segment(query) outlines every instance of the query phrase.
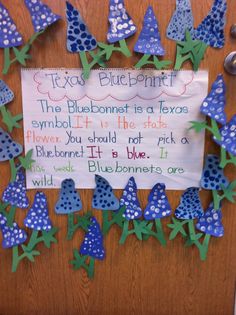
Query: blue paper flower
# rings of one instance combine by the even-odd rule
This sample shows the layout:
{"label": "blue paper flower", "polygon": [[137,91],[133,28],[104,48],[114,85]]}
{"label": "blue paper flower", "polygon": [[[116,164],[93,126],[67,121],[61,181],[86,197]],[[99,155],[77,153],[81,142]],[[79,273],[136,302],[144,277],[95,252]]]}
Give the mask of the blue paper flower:
{"label": "blue paper flower", "polygon": [[205,164],[201,180],[201,187],[207,190],[222,190],[222,186],[226,187],[230,184],[229,183],[228,179],[226,178],[224,174],[224,170],[219,166],[220,162],[220,160],[218,156],[214,155],[207,155],[205,159]]}
{"label": "blue paper flower", "polygon": [[75,188],[75,184],[73,180],[74,179],[65,179],[61,184],[61,188],[59,200],[57,202],[55,208],[56,213],[61,214],[67,214],[79,211],[82,209],[82,204],[81,199],[79,194]]}
{"label": "blue paper flower", "polygon": [[46,195],[42,192],[37,192],[35,195],[34,202],[27,215],[25,219],[24,220],[24,225],[29,228],[36,231],[49,231],[52,229],[52,225],[48,212],[47,200]]}
{"label": "blue paper flower", "polygon": [[121,40],[125,39],[131,36],[136,33],[137,29],[133,21],[126,10],[124,5],[124,1],[122,0],[110,0],[109,9],[109,16],[108,18],[110,25],[107,36],[107,39],[109,43],[114,43]]}
{"label": "blue paper flower", "polygon": [[213,205],[212,203],[204,214],[198,221],[196,225],[196,228],[202,232],[213,236],[216,237],[222,237],[224,234],[224,228],[222,224],[222,213],[221,209],[215,210]]}
{"label": "blue paper flower", "polygon": [[126,206],[125,207],[126,209],[123,215],[127,220],[132,220],[140,218],[142,215],[142,209],[141,209],[137,194],[137,186],[134,177],[131,177],[128,182],[123,192],[122,196],[120,200],[120,207]]}
{"label": "blue paper flower", "polygon": [[184,41],[185,39],[186,30],[188,30],[190,33],[193,39],[194,39],[194,28],[193,17],[190,0],[176,0],[176,10],[173,15],[169,24],[166,32],[166,36],[170,39],[176,41]]}
{"label": "blue paper flower", "polygon": [[97,46],[97,42],[95,38],[89,31],[82,17],[77,9],[75,9],[67,0],[66,5],[67,28],[67,49],[68,51],[73,53],[77,52],[90,51],[94,50]]}
{"label": "blue paper flower", "polygon": [[40,0],[25,0],[25,3],[30,13],[34,30],[35,32],[39,32],[44,30],[49,26],[57,21],[62,18],[60,16],[53,13],[50,8],[46,5]]}
{"label": "blue paper flower", "polygon": [[226,0],[215,0],[211,9],[209,13],[197,28],[195,31],[195,37],[200,40],[204,42],[205,44],[215,48],[221,48],[223,47],[225,43],[224,30],[226,22],[226,14],[227,4]]}
{"label": "blue paper flower", "polygon": [[4,191],[2,195],[2,198],[3,202],[8,203],[13,206],[24,209],[29,207],[29,202],[28,198],[26,194],[25,177],[25,176],[22,170],[20,169],[17,173],[16,178],[14,182],[10,182]]}
{"label": "blue paper flower", "polygon": [[181,200],[179,205],[175,211],[175,214],[176,218],[181,219],[187,220],[192,219],[199,218],[204,214],[203,210],[199,196],[199,188],[194,187],[190,187],[185,191],[181,197]]}
{"label": "blue paper flower", "polygon": [[134,50],[136,52],[153,55],[163,56],[165,55],[165,51],[161,43],[161,39],[159,29],[158,22],[155,16],[152,6],[149,6],[147,10],[144,18],[143,27],[138,39],[138,40],[135,45]]}
{"label": "blue paper flower", "polygon": [[228,152],[233,155],[236,156],[236,115],[234,115],[232,119],[224,126],[220,129],[221,139],[222,140],[218,140],[214,135],[213,140]]}
{"label": "blue paper flower", "polygon": [[91,223],[89,226],[88,231],[85,235],[84,241],[81,245],[80,250],[80,254],[85,255],[87,255],[96,259],[103,260],[105,257],[105,251],[103,245],[103,235],[102,235],[100,227],[95,217],[91,217],[90,219]]}
{"label": "blue paper flower", "polygon": [[7,220],[3,214],[1,212],[0,215],[0,228],[2,232],[3,238],[2,244],[3,248],[11,248],[15,246],[17,246],[24,243],[26,241],[27,237],[27,236],[26,232],[22,229],[19,228],[16,222],[14,222],[12,226],[7,226]]}
{"label": "blue paper flower", "polygon": [[22,35],[18,32],[17,28],[8,11],[3,5],[4,4],[0,3],[0,47],[3,48],[17,47],[23,44],[23,40]]}
{"label": "blue paper flower", "polygon": [[109,183],[106,179],[98,175],[95,175],[96,187],[96,188],[93,195],[92,207],[96,209],[107,210],[118,210],[119,208],[119,202],[118,198],[114,195],[112,188]]}
{"label": "blue paper flower", "polygon": [[14,99],[14,95],[12,91],[3,80],[0,80],[0,107],[1,107],[9,103]]}
{"label": "blue paper flower", "polygon": [[208,116],[213,119],[222,124],[225,125],[227,120],[225,111],[226,99],[226,88],[224,80],[223,75],[219,74],[217,78],[213,84],[210,92],[203,102],[200,109],[201,113]]}
{"label": "blue paper flower", "polygon": [[14,158],[18,156],[22,153],[23,149],[21,145],[16,142],[12,140],[11,136],[1,128],[0,129],[0,162],[2,161],[6,161]]}
{"label": "blue paper flower", "polygon": [[167,197],[165,191],[165,184],[159,183],[157,183],[152,189],[149,195],[148,199],[148,203],[144,211],[144,216],[145,220],[153,220],[169,216],[171,215],[171,208]]}

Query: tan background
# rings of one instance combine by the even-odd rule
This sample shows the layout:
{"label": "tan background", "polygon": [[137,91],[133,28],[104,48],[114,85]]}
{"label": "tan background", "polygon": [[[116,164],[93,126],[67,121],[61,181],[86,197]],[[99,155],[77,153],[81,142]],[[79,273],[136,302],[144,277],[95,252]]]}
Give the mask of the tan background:
{"label": "tan background", "polygon": [[[221,239],[211,239],[208,262],[200,262],[197,249],[185,249],[181,237],[169,243],[165,250],[152,238],[146,244],[138,241],[131,236],[123,247],[118,245],[120,231],[114,227],[105,240],[107,258],[102,262],[96,262],[94,281],[89,281],[84,271],[73,271],[68,262],[72,257],[72,250],[80,245],[82,238],[82,233],[77,232],[72,242],[65,241],[67,218],[55,216],[53,209],[58,191],[47,191],[51,216],[55,225],[61,228],[58,235],[59,243],[50,250],[40,246],[42,254],[34,264],[27,262],[21,263],[16,274],[11,274],[11,250],[0,250],[0,315],[12,314],[25,315],[31,314],[58,315],[72,314],[107,315],[153,315],[229,315],[233,314],[233,308],[235,284],[236,254],[235,248],[236,238],[236,207],[225,202],[224,213],[225,238]],[[28,63],[28,67],[79,67],[79,60],[76,54],[69,54],[65,47],[66,29],[64,0],[44,0],[54,11],[63,16],[63,20],[51,27],[32,48],[33,60]],[[153,5],[160,24],[163,42],[167,52],[167,58],[174,58],[175,43],[165,38],[165,29],[175,7],[175,0],[126,0],[126,5],[140,31],[144,14],[148,5]],[[108,0],[70,0],[80,10],[90,29],[99,41],[104,41],[107,29]],[[211,84],[217,74],[223,71],[223,60],[227,53],[236,49],[236,41],[229,38],[229,29],[232,23],[236,22],[236,1],[228,0],[228,6],[226,36],[226,46],[220,50],[208,49],[202,68],[209,68]],[[10,11],[25,39],[29,38],[33,31],[29,15],[23,0],[3,0],[2,2]],[[15,113],[22,112],[21,101],[20,67],[14,66],[8,75],[3,78],[15,92],[15,101],[8,107]],[[224,72],[227,85],[227,113],[230,118],[236,111],[236,77],[227,76]],[[192,4],[196,26],[207,13],[213,0],[192,0]],[[130,59],[118,55],[113,57],[110,66],[115,67],[130,67],[138,60],[137,55]],[[0,170],[0,193],[9,181],[9,163],[2,163]],[[92,194],[91,190],[81,192],[85,211],[89,210]],[[177,206],[181,192],[168,192],[172,208]],[[205,146],[208,153],[218,152],[218,148],[209,140]],[[14,130],[13,137],[23,143],[23,130]],[[210,195],[203,191],[201,195],[205,207],[210,200]],[[147,199],[147,192],[140,191],[139,196],[143,206]],[[20,222],[25,215],[25,211],[18,209],[17,218]],[[232,179],[236,177],[235,169],[229,167],[228,172]],[[138,34],[128,42],[132,48]],[[28,193],[32,201],[34,190]],[[94,211],[100,220],[102,213]],[[165,219],[164,224],[168,223],[170,219]]]}

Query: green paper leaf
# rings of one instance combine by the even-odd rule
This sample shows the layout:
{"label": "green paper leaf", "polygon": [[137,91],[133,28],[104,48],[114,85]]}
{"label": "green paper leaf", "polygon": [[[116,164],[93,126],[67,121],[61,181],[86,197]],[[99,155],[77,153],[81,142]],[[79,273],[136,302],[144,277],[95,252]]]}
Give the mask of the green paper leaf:
{"label": "green paper leaf", "polygon": [[26,153],[25,157],[21,157],[20,155],[19,160],[23,168],[27,169],[31,169],[30,168],[35,161],[35,160],[32,159],[33,151],[33,149],[32,149]]}
{"label": "green paper leaf", "polygon": [[188,224],[188,220],[182,221],[180,221],[176,219],[173,216],[172,219],[173,224],[169,224],[167,225],[171,230],[172,228],[172,232],[170,233],[169,240],[171,240],[175,239],[178,234],[180,234],[184,237],[188,236],[187,235],[187,234],[183,227],[187,222]]}
{"label": "green paper leaf", "polygon": [[53,236],[58,232],[59,229],[57,227],[53,227],[50,231],[46,232],[47,231],[42,231],[42,238],[41,236],[42,241],[47,248],[50,248],[52,244],[53,243],[57,243],[57,239]]}
{"label": "green paper leaf", "polygon": [[[103,235],[106,235],[109,231],[113,225],[117,225],[121,228],[123,228],[123,225],[126,220],[123,216],[123,215],[125,211],[125,207],[122,207],[118,210],[120,211],[102,211],[103,218],[102,229]],[[109,221],[109,212],[111,212],[111,218]]]}
{"label": "green paper leaf", "polygon": [[19,123],[17,123],[23,119],[23,115],[21,114],[15,115],[17,116],[12,116],[11,112],[8,110],[7,110],[5,106],[3,106],[0,108],[3,119],[3,123],[7,126],[9,131],[12,132],[13,128],[19,128],[21,127]]}
{"label": "green paper leaf", "polygon": [[26,66],[26,60],[31,59],[31,56],[24,51],[28,50],[27,51],[29,50],[28,46],[25,47],[21,50],[20,51],[15,47],[13,47],[13,49],[16,59],[21,65]]}
{"label": "green paper leaf", "polygon": [[[90,279],[94,277],[94,269],[95,261],[93,257],[89,257],[88,255],[82,256],[84,255],[80,255],[79,251],[75,249],[73,252],[74,253],[74,257],[75,259],[70,261],[69,263],[73,265],[73,269],[76,270],[82,268],[86,270],[87,274]],[[89,260],[88,265],[87,262],[88,258]]]}
{"label": "green paper leaf", "polygon": [[[85,215],[82,216],[78,215],[73,214],[75,213],[68,214],[68,218],[67,233],[67,239],[70,240],[72,239],[76,230],[80,228],[86,232],[88,231],[88,228],[91,223],[90,220],[92,214],[90,211],[85,214]],[[75,223],[74,224],[74,220],[76,217],[77,222]]]}
{"label": "green paper leaf", "polygon": [[192,125],[189,129],[189,130],[193,129],[195,132],[200,133],[201,131],[206,129],[207,127],[207,122],[194,121],[190,121],[191,125]]}

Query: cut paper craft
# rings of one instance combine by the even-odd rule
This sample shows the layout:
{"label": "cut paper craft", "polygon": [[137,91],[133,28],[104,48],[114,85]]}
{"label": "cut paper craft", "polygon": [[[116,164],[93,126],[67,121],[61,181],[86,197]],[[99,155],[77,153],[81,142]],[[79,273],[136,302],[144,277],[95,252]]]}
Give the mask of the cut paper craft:
{"label": "cut paper craft", "polygon": [[137,29],[133,21],[126,10],[124,4],[124,0],[110,0],[109,9],[110,9],[108,18],[110,25],[107,36],[107,39],[109,43],[114,43],[127,38],[131,36],[136,33]]}
{"label": "cut paper craft", "polygon": [[201,113],[208,116],[213,119],[222,124],[225,125],[227,121],[225,110],[226,100],[226,88],[225,83],[223,77],[220,73],[217,77],[217,78],[213,84],[210,92],[203,102],[200,109]]}
{"label": "cut paper craft", "polygon": [[117,197],[114,194],[111,186],[107,180],[99,175],[95,175],[96,187],[96,188],[93,195],[92,207],[96,209],[105,210],[109,210],[113,211],[119,209],[119,201]]}
{"label": "cut paper craft", "polygon": [[22,35],[18,32],[17,28],[8,11],[3,5],[4,4],[0,3],[0,47],[3,48],[17,47],[23,44],[23,40]]}
{"label": "cut paper craft", "polygon": [[79,194],[75,188],[75,184],[73,180],[74,179],[65,179],[61,184],[61,188],[59,200],[57,202],[55,208],[55,212],[58,214],[68,214],[73,213],[82,209],[82,204],[81,199]]}
{"label": "cut paper craft", "polygon": [[161,43],[161,39],[159,29],[158,22],[155,16],[152,6],[149,6],[144,17],[143,27],[138,39],[138,40],[135,45],[134,50],[136,52],[144,54],[148,54],[152,55],[163,56],[165,55],[165,51]]}
{"label": "cut paper craft", "polygon": [[97,47],[97,42],[95,38],[89,31],[82,17],[77,9],[75,9],[67,0],[66,5],[67,27],[67,47],[68,51],[73,53],[78,52],[92,51],[93,50]]}
{"label": "cut paper craft", "polygon": [[27,7],[30,13],[34,30],[35,32],[39,32],[44,30],[49,26],[59,20],[61,17],[53,13],[50,8],[46,5],[40,0],[25,0],[25,4]]}
{"label": "cut paper craft", "polygon": [[218,156],[214,155],[207,155],[205,159],[205,164],[201,180],[201,187],[207,190],[222,190],[222,186],[225,187],[229,186],[229,182],[227,178],[226,178],[224,174],[224,170],[219,166],[220,162],[220,160]]}
{"label": "cut paper craft", "polygon": [[144,212],[144,216],[145,220],[153,220],[163,218],[171,215],[171,208],[167,197],[165,191],[165,185],[160,183],[157,183],[152,189],[149,195],[148,200],[148,204],[145,209]]}
{"label": "cut paper craft", "polygon": [[195,37],[200,40],[204,42],[207,45],[216,48],[221,48],[223,47],[225,43],[224,30],[226,22],[226,14],[227,4],[226,0],[214,0],[213,6],[212,7],[209,13],[195,31]]}
{"label": "cut paper craft", "polygon": [[176,0],[176,10],[173,15],[167,28],[166,34],[167,38],[168,38],[175,41],[183,41],[185,38],[186,29],[190,32],[192,38],[194,39],[194,33],[193,18],[190,0]]}
{"label": "cut paper craft", "polygon": [[0,80],[0,107],[1,107],[9,103],[14,99],[14,95],[12,91],[3,80]]}
{"label": "cut paper craft", "polygon": [[37,192],[35,195],[34,202],[27,215],[25,219],[24,220],[24,225],[29,228],[36,231],[50,231],[52,228],[52,224],[50,219],[49,218],[48,210],[47,201],[46,195],[42,192]]}
{"label": "cut paper craft", "polygon": [[1,128],[0,129],[0,145],[1,143],[0,150],[0,162],[10,160],[18,156],[22,153],[23,149],[21,145],[16,142],[12,140],[11,136]]}
{"label": "cut paper craft", "polygon": [[229,153],[235,156],[236,156],[236,115],[234,115],[232,119],[224,126],[220,129],[221,140],[218,140],[215,135],[214,138],[213,136],[214,141],[218,144]]}
{"label": "cut paper craft", "polygon": [[3,238],[2,244],[3,248],[11,248],[15,246],[17,246],[24,243],[26,241],[27,237],[27,236],[26,232],[22,229],[19,228],[16,222],[13,222],[13,224],[10,228],[10,226],[7,226],[7,221],[5,217],[1,212],[0,215],[0,219],[1,225],[0,227],[2,232]]}
{"label": "cut paper craft", "polygon": [[224,234],[224,228],[222,224],[222,213],[221,209],[215,210],[213,205],[212,203],[204,214],[198,221],[196,225],[196,228],[202,232],[206,234],[208,234],[215,237],[222,237]]}
{"label": "cut paper craft", "polygon": [[100,227],[95,217],[91,217],[90,221],[91,223],[85,236],[83,243],[81,245],[80,250],[80,254],[85,255],[87,255],[96,259],[103,260],[105,257],[105,251],[103,245],[103,235],[102,235]]}
{"label": "cut paper craft", "polygon": [[141,209],[137,194],[137,186],[134,177],[131,177],[128,182],[123,192],[122,196],[120,200],[120,207],[126,206],[125,207],[125,211],[123,215],[127,220],[134,220],[140,218],[142,215],[142,209]]}
{"label": "cut paper craft", "polygon": [[26,194],[25,177],[25,176],[22,170],[17,171],[16,179],[14,181],[9,183],[7,187],[4,191],[2,195],[2,198],[3,202],[4,202],[22,209],[25,209],[29,207],[29,202],[28,198]]}
{"label": "cut paper craft", "polygon": [[179,205],[175,211],[175,215],[177,219],[191,220],[196,218],[200,218],[204,213],[203,210],[199,196],[199,189],[195,187],[190,187],[185,191],[181,197],[181,200]]}

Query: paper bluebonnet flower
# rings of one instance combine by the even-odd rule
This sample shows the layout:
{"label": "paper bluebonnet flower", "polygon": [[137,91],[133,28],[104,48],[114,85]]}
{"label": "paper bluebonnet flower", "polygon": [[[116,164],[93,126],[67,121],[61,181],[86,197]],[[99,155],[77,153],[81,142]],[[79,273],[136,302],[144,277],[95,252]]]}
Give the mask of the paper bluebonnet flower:
{"label": "paper bluebonnet flower", "polygon": [[97,46],[97,42],[95,38],[89,31],[82,17],[77,9],[75,9],[67,0],[66,5],[67,28],[67,49],[68,51],[73,53],[77,52],[90,51],[94,50]]}
{"label": "paper bluebonnet flower", "polygon": [[210,92],[203,102],[200,109],[201,113],[208,116],[213,119],[222,124],[225,125],[227,120],[225,111],[226,99],[226,88],[224,80],[223,75],[219,74],[217,78],[213,84]]}
{"label": "paper bluebonnet flower", "polygon": [[185,191],[181,197],[180,205],[176,208],[175,213],[176,218],[181,219],[187,220],[192,219],[199,218],[204,214],[203,210],[199,196],[199,189],[195,187],[190,187]]}
{"label": "paper bluebonnet flower", "polygon": [[27,236],[26,232],[22,229],[19,228],[16,222],[14,222],[12,226],[7,226],[7,220],[4,215],[0,213],[0,228],[2,232],[3,238],[2,244],[3,248],[11,248],[15,246],[17,246],[24,243],[26,241],[27,237]]}
{"label": "paper bluebonnet flower", "polygon": [[0,47],[3,48],[17,47],[23,44],[23,40],[22,35],[18,32],[17,28],[8,11],[0,2]]}
{"label": "paper bluebonnet flower", "polygon": [[109,43],[114,43],[121,40],[125,39],[131,36],[136,33],[137,29],[132,19],[129,15],[125,8],[124,4],[124,0],[110,0],[109,9],[109,16],[108,18],[110,25],[107,36],[107,39]]}
{"label": "paper bluebonnet flower", "polygon": [[163,56],[165,55],[165,51],[161,43],[161,39],[159,29],[158,22],[155,16],[152,6],[149,6],[144,17],[143,27],[138,39],[138,40],[135,45],[134,50],[136,52],[138,52],[144,54]]}
{"label": "paper bluebonnet flower", "polygon": [[142,209],[141,209],[137,194],[137,186],[134,177],[131,177],[128,182],[123,192],[122,196],[120,200],[120,207],[126,206],[125,207],[125,211],[123,215],[127,220],[131,220],[140,218],[142,215]]}
{"label": "paper bluebonnet flower", "polygon": [[35,32],[39,32],[44,30],[49,26],[59,20],[61,17],[53,13],[50,8],[46,5],[40,0],[25,0],[25,4],[27,7],[30,13],[34,30]]}
{"label": "paper bluebonnet flower", "polygon": [[61,185],[61,189],[59,199],[56,204],[55,208],[55,212],[59,214],[67,214],[82,210],[82,204],[81,199],[79,194],[75,188],[75,184],[73,180],[74,179],[66,179],[62,181]]}
{"label": "paper bluebonnet flower", "polygon": [[29,228],[36,231],[49,231],[52,229],[52,225],[48,212],[47,200],[46,195],[42,192],[36,192],[33,204],[24,220],[24,225]]}
{"label": "paper bluebonnet flower", "polygon": [[219,166],[220,162],[220,160],[218,156],[214,155],[207,155],[205,159],[205,163],[204,168],[202,175],[201,182],[201,187],[207,190],[222,190],[222,186],[226,187],[230,184],[229,183],[228,179],[226,178],[224,174],[224,170]]}
{"label": "paper bluebonnet flower", "polygon": [[198,221],[196,225],[196,228],[202,232],[216,237],[222,237],[224,234],[224,228],[222,224],[222,213],[221,209],[215,210],[213,205],[212,203],[204,214]]}
{"label": "paper bluebonnet flower", "polygon": [[19,170],[17,173],[16,178],[14,182],[10,182],[4,191],[2,195],[2,201],[16,207],[23,209],[25,209],[29,207],[29,202],[28,198],[26,194],[25,177],[25,176],[22,170]]}
{"label": "paper bluebonnet flower", "polygon": [[225,26],[226,22],[226,14],[227,4],[226,0],[215,0],[211,9],[209,13],[195,31],[195,37],[200,40],[204,42],[207,45],[216,48],[221,48],[223,47],[225,42],[224,31]]}
{"label": "paper bluebonnet flower", "polygon": [[119,208],[119,202],[118,198],[114,195],[112,188],[108,181],[104,178],[98,175],[95,175],[96,187],[94,191],[92,205],[92,207],[96,209],[107,210],[118,210]]}
{"label": "paper bluebonnet flower", "polygon": [[96,217],[91,217],[90,219],[91,223],[89,226],[88,231],[85,235],[83,243],[81,245],[80,250],[80,254],[89,256],[97,259],[102,260],[105,258],[105,251],[103,245],[103,237],[99,224],[95,218]]}
{"label": "paper bluebonnet flower", "polygon": [[171,215],[171,208],[167,197],[165,191],[165,185],[160,183],[157,183],[152,189],[149,195],[148,199],[148,203],[144,211],[144,216],[145,220],[153,220],[166,217]]}
{"label": "paper bluebonnet flower", "polygon": [[213,137],[214,141],[218,144],[228,152],[233,155],[236,156],[236,115],[234,115],[232,119],[224,126],[220,129],[221,139],[222,140],[217,140],[215,136]]}
{"label": "paper bluebonnet flower", "polygon": [[23,149],[21,145],[18,143],[12,140],[11,136],[1,128],[0,129],[0,162],[2,161],[6,161],[14,158],[18,156],[22,153]]}
{"label": "paper bluebonnet flower", "polygon": [[3,80],[0,80],[0,107],[1,107],[9,103],[14,99],[14,95],[12,91]]}
{"label": "paper bluebonnet flower", "polygon": [[192,38],[194,39],[194,27],[192,10],[190,0],[176,0],[176,10],[173,15],[167,28],[166,34],[167,38],[168,38],[175,41],[184,41],[186,32],[187,29],[190,33]]}

